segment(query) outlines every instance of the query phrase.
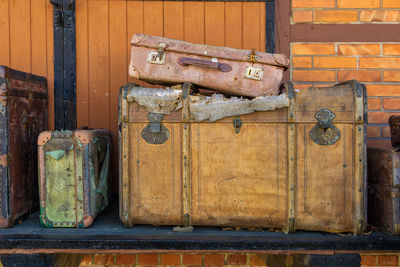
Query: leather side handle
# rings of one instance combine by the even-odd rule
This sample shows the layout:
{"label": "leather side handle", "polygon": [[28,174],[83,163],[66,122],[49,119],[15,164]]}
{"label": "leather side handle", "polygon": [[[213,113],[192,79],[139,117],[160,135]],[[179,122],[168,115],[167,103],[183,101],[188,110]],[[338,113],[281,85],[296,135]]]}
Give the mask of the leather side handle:
{"label": "leather side handle", "polygon": [[194,58],[182,57],[178,59],[178,64],[182,66],[189,66],[189,65],[201,67],[217,69],[221,71],[222,72],[230,72],[233,68],[228,64],[223,63],[215,62],[211,60],[200,59]]}

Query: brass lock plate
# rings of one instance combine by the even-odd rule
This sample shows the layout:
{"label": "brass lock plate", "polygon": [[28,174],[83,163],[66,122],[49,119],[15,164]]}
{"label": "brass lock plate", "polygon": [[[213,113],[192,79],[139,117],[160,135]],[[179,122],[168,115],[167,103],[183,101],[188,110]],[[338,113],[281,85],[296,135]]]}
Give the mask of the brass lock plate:
{"label": "brass lock plate", "polygon": [[255,80],[262,80],[263,76],[263,69],[251,66],[248,66],[246,69],[245,74],[245,78]]}
{"label": "brass lock plate", "polygon": [[315,144],[322,145],[332,145],[336,143],[340,139],[341,135],[340,131],[337,127],[333,125],[333,120],[336,116],[328,109],[322,109],[316,113],[315,117],[319,122],[311,129],[310,133],[310,137]]}
{"label": "brass lock plate", "polygon": [[160,54],[160,53],[156,51],[150,51],[148,54],[148,63],[155,64],[159,64],[161,65],[165,63],[165,53],[161,53],[161,57]]}

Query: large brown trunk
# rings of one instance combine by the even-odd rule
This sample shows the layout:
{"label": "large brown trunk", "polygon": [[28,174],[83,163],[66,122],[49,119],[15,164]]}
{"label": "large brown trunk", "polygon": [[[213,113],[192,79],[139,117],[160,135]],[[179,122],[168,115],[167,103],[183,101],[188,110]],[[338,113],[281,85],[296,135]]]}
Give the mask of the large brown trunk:
{"label": "large brown trunk", "polygon": [[[128,93],[136,89],[128,86],[121,91],[120,106],[120,215],[124,224],[131,226],[135,224],[176,225],[200,225],[278,228],[291,232],[297,229],[336,232],[347,232],[362,233],[366,214],[364,202],[365,182],[365,132],[366,92],[362,85],[355,81],[328,88],[311,88],[294,93],[290,85],[288,95],[290,106],[285,108],[220,119],[215,122],[196,122],[190,119],[190,97],[182,97],[183,109],[164,116],[161,125],[161,134],[168,132],[160,142],[159,135],[151,135],[156,139],[149,138],[147,110],[132,100]],[[334,117],[331,125],[318,126],[316,115],[327,116],[332,113]]]}
{"label": "large brown trunk", "polygon": [[45,78],[0,66],[0,83],[1,91],[0,95],[1,101],[1,115],[0,119],[1,129],[1,200],[0,227],[8,227],[15,223],[16,220],[38,208],[38,190],[36,141],[40,132],[46,130],[48,126],[47,121],[48,116],[47,109],[47,82]]}

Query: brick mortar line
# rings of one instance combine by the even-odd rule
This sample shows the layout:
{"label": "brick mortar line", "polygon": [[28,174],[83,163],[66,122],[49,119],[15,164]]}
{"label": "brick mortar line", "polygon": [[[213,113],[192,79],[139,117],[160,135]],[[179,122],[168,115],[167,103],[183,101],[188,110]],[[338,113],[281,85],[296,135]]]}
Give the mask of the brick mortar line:
{"label": "brick mortar line", "polygon": [[[318,70],[325,71],[323,70],[330,71],[379,71],[383,72],[386,71],[400,71],[400,65],[399,68],[344,68],[340,69],[336,68],[297,68],[293,69],[293,71],[300,70],[308,70],[312,71],[314,70]],[[395,82],[390,82],[393,83],[397,83]],[[398,82],[399,83],[400,85],[400,82]]]}
{"label": "brick mortar line", "polygon": [[[314,83],[322,85],[326,84],[330,84],[333,82],[331,81],[293,81],[292,79],[293,84],[307,84]],[[368,82],[358,81],[362,83],[362,84],[369,85],[385,85],[400,86],[400,83],[393,83],[389,82],[385,83],[386,82]],[[391,97],[389,96],[384,96],[387,97]],[[392,97],[396,97],[398,96],[394,96]],[[349,80],[351,80],[350,78]]]}
{"label": "brick mortar line", "polygon": [[[291,81],[295,84],[305,84],[316,83],[321,85],[326,84],[330,84],[333,82],[325,81]],[[366,85],[388,85],[399,86],[400,84],[400,83],[392,83],[386,82],[388,83],[380,82],[360,82]],[[388,97],[390,96],[385,96]]]}
{"label": "brick mortar line", "polygon": [[294,54],[293,57],[319,57],[338,58],[380,58],[399,58],[400,60],[400,55],[341,55],[333,54],[325,55],[321,54],[315,55],[298,55]]}
{"label": "brick mortar line", "polygon": [[389,126],[389,124],[377,123],[368,123],[367,126],[378,127],[385,127]]}
{"label": "brick mortar line", "polygon": [[[293,57],[318,57],[337,58],[400,58],[400,55],[339,55],[335,54],[323,55],[320,54],[316,55],[302,55],[304,54],[298,55],[294,54]],[[399,44],[400,46],[400,43]]]}
{"label": "brick mortar line", "polygon": [[377,113],[381,112],[388,113],[400,113],[400,110],[396,109],[398,110],[385,109],[381,109],[383,110],[368,110],[368,113]]}
{"label": "brick mortar line", "polygon": [[314,41],[310,42],[291,42],[291,44],[333,44],[331,45],[336,44],[355,44],[400,44],[400,42],[366,42],[357,42],[351,41],[353,42],[317,42]]}
{"label": "brick mortar line", "polygon": [[291,25],[300,24],[308,24],[312,25],[319,24],[323,25],[325,24],[330,25],[334,24],[335,25],[339,24],[340,25],[348,25],[346,24],[356,25],[375,24],[379,25],[382,24],[395,25],[400,24],[400,21],[397,22],[389,21],[376,22],[374,21],[350,22],[324,22],[315,21],[311,22],[302,22],[294,23]]}
{"label": "brick mortar line", "polygon": [[292,8],[292,11],[311,11],[315,10],[320,11],[400,11],[400,8],[321,8],[317,7],[313,8],[308,8],[305,7],[301,8]]}

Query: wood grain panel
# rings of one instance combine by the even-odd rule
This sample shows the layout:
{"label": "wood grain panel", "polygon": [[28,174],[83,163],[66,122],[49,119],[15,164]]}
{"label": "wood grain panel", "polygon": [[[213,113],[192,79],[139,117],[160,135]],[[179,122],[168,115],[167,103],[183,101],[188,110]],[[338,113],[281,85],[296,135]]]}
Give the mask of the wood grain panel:
{"label": "wood grain panel", "polygon": [[260,51],[260,10],[260,6],[258,2],[244,2],[243,5],[243,49],[251,49],[253,48]]}
{"label": "wood grain panel", "polygon": [[0,65],[4,65],[8,66],[9,65],[10,57],[10,46],[9,48],[10,43],[9,36],[10,36],[9,27],[10,27],[9,22],[10,24],[9,17],[9,0],[2,0],[0,3],[1,16],[0,17],[0,48],[1,46],[0,53]]}
{"label": "wood grain panel", "polygon": [[225,24],[224,19],[225,13],[224,2],[205,2],[205,43],[209,45],[221,46],[225,46]]}
{"label": "wood grain panel", "polygon": [[89,35],[88,40],[89,50],[89,98],[90,116],[89,118],[90,126],[94,128],[109,128],[110,117],[109,102],[109,77],[110,73],[109,62],[109,4],[108,0],[97,0],[95,1],[88,1],[88,23]]}
{"label": "wood grain panel", "polygon": [[77,90],[76,94],[77,102],[77,126],[80,127],[89,125],[89,118],[90,114],[89,105],[89,73],[88,58],[89,54],[88,45],[88,0],[82,0],[76,2],[76,25],[78,25],[76,28],[76,70]]}
{"label": "wood grain panel", "polygon": [[192,123],[191,128],[192,184],[192,196],[193,222],[198,225],[222,225],[264,227],[281,227],[286,225],[286,171],[287,159],[286,149],[287,145],[286,138],[286,125],[278,124],[244,123],[239,133],[235,133],[231,123],[215,123]]}
{"label": "wood grain panel", "polygon": [[226,2],[225,5],[225,46],[241,49],[243,40],[242,21],[242,3],[238,2]]}
{"label": "wood grain panel", "polygon": [[[354,163],[353,160],[354,143],[353,136],[353,125],[335,124],[341,132],[341,137],[335,145],[324,146],[315,144],[309,137],[309,133],[315,124],[299,124],[297,134],[297,149],[298,153],[297,162],[297,199],[296,197],[297,224],[296,228],[301,229],[333,231],[340,229],[344,229],[353,230],[352,226],[353,180]],[[314,164],[318,162],[318,169]]]}
{"label": "wood grain panel", "polygon": [[46,76],[47,70],[47,65],[46,63],[47,59],[46,28],[46,0],[31,0],[31,51],[32,65],[31,72],[38,75]]}
{"label": "wood grain panel", "polygon": [[162,36],[164,35],[163,14],[164,14],[163,9],[163,1],[144,1],[143,13],[144,15],[144,33],[150,35]]}
{"label": "wood grain panel", "polygon": [[[129,46],[129,38],[126,33],[127,33],[127,2],[123,0],[114,1],[110,1],[110,45],[110,127],[112,138],[112,147],[117,148],[118,146],[118,104],[119,88],[123,85],[127,83],[127,74],[128,58],[126,52],[125,52]],[[118,149],[113,149],[112,152],[112,177],[118,177]],[[118,192],[118,179],[113,179],[112,186],[114,192]]]}
{"label": "wood grain panel", "polygon": [[185,39],[184,38],[184,26],[183,21],[184,23],[183,7],[184,3],[182,2],[164,2],[164,36],[170,38],[181,40]]}
{"label": "wood grain panel", "polygon": [[205,40],[205,27],[204,8],[205,2],[184,2],[184,36],[186,41],[198,43],[204,44]]}
{"label": "wood grain panel", "polygon": [[47,73],[46,73],[48,85],[48,92],[49,96],[48,101],[48,111],[49,117],[48,121],[49,125],[49,130],[54,130],[54,64],[53,57],[54,53],[53,48],[54,45],[53,40],[53,9],[52,4],[48,1],[46,1],[46,7],[45,5],[46,13],[46,35],[47,57]]}
{"label": "wood grain panel", "polygon": [[260,41],[259,47],[259,51],[263,51],[264,53],[266,50],[266,3],[264,2],[259,2],[259,43]]}
{"label": "wood grain panel", "polygon": [[[130,43],[132,36],[136,33],[144,33],[144,26],[143,11],[144,5],[143,1],[127,1],[127,44],[128,42],[127,49],[127,54],[128,62],[129,62],[131,55],[131,48]],[[126,72],[127,70],[127,65],[126,67]],[[128,79],[129,81],[129,76]]]}
{"label": "wood grain panel", "polygon": [[31,5],[30,0],[21,0],[17,1],[11,1],[10,4],[10,54],[10,67],[26,72],[31,72],[31,40],[30,19],[31,21],[30,13],[30,9]]}
{"label": "wood grain panel", "polygon": [[141,136],[141,131],[148,123],[129,123],[129,138],[130,142],[129,151],[129,158],[132,159],[129,164],[130,182],[130,200],[130,215],[134,224],[143,223],[161,225],[180,225],[182,220],[181,209],[181,141],[182,143],[180,124],[167,123],[163,124],[169,131],[170,137],[165,143],[157,145],[147,143]]}

